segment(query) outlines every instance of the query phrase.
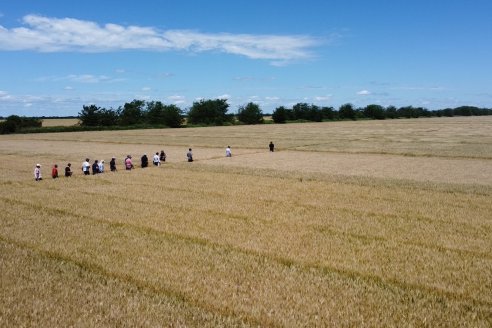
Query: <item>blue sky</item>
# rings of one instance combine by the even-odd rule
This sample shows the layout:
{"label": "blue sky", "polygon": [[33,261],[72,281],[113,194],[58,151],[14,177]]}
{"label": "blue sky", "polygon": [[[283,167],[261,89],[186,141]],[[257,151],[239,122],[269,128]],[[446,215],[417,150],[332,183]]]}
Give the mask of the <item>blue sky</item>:
{"label": "blue sky", "polygon": [[200,99],[228,98],[231,113],[248,102],[258,103],[263,112],[269,113],[279,106],[290,106],[299,102],[338,108],[341,104],[350,103],[359,106],[374,104],[401,106],[421,106],[431,109],[469,105],[492,108],[492,0],[392,0],[356,1],[304,0],[169,1],[145,0],[135,1],[91,0],[81,1],[21,0],[0,2],[0,116],[12,115],[60,116],[77,115],[84,104],[116,108],[134,99],[159,100],[167,104],[175,104],[184,110]]}

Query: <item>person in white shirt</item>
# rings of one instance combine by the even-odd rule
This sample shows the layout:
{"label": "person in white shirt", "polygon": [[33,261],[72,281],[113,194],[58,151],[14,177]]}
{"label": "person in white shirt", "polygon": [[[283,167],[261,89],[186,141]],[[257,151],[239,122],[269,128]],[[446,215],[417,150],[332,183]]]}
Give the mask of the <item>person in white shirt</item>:
{"label": "person in white shirt", "polygon": [[91,166],[89,162],[90,161],[89,158],[85,158],[87,159],[83,162],[82,166],[82,170],[84,175],[90,175],[90,168]]}
{"label": "person in white shirt", "polygon": [[41,166],[40,164],[36,164],[36,166],[34,170],[34,176],[36,181],[38,181],[42,180],[41,170]]}
{"label": "person in white shirt", "polygon": [[99,173],[104,173],[104,165],[105,161],[103,160],[102,159],[99,163]]}
{"label": "person in white shirt", "polygon": [[226,151],[226,157],[231,157],[232,155],[230,146],[227,146]]}
{"label": "person in white shirt", "polygon": [[160,164],[160,159],[159,154],[157,151],[153,157],[153,163],[155,166],[159,166]]}

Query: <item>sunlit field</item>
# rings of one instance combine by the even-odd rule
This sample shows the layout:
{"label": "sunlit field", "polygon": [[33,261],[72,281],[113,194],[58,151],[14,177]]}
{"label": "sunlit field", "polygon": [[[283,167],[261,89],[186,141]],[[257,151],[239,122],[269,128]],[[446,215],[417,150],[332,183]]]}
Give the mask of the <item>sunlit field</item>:
{"label": "sunlit field", "polygon": [[42,127],[52,127],[69,126],[73,126],[79,124],[79,119],[75,118],[65,118],[53,119],[49,118],[51,119],[43,119],[42,122]]}
{"label": "sunlit field", "polygon": [[[0,321],[1,327],[103,326],[280,327],[367,326],[377,327],[454,326],[491,327],[492,317],[492,117],[399,120],[147,130],[11,135],[0,136],[0,270],[1,274]],[[110,157],[116,156],[118,171],[84,177],[79,166],[85,158],[105,160],[108,172]],[[162,149],[166,151],[168,161],[159,167],[139,168],[139,157],[145,153],[150,157]],[[57,162],[61,175],[67,162],[72,162],[73,177],[50,178],[51,166]],[[130,153],[137,167],[130,172],[123,169],[123,158]],[[41,163],[44,181],[34,182],[33,171],[36,163]],[[186,151],[191,147],[196,161],[187,163]],[[225,147],[231,145],[233,157],[225,158]],[[274,141],[276,152],[268,151],[268,142]]]}

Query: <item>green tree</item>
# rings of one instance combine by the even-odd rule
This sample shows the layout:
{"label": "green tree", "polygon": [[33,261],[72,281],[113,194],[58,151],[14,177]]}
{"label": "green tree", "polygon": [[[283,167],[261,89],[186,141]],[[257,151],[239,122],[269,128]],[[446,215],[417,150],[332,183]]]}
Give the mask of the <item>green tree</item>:
{"label": "green tree", "polygon": [[333,107],[322,107],[321,110],[322,119],[333,120],[337,118],[337,114],[334,109]]}
{"label": "green tree", "polygon": [[252,102],[251,102],[243,106],[239,107],[237,117],[240,122],[247,124],[258,124],[263,123],[263,114],[258,104],[256,104]]}
{"label": "green tree", "polygon": [[99,125],[104,126],[114,126],[118,124],[119,117],[117,112],[111,108],[112,109],[108,109],[102,108],[99,112]]}
{"label": "green tree", "polygon": [[277,107],[272,114],[272,118],[275,124],[276,123],[284,123],[287,121],[288,117],[288,110],[283,106],[279,106],[281,107]]}
{"label": "green tree", "polygon": [[385,115],[387,118],[394,119],[398,117],[397,114],[397,110],[395,106],[388,106],[385,110]]}
{"label": "green tree", "polygon": [[12,115],[7,117],[5,121],[0,123],[0,134],[7,134],[14,133],[25,128],[36,127],[42,127],[42,121],[36,118],[26,117],[21,117],[16,115]]}
{"label": "green tree", "polygon": [[371,104],[372,105],[368,105],[363,109],[363,113],[365,117],[374,119],[378,119],[380,120],[385,119],[385,111],[383,107],[379,105]]}
{"label": "green tree", "polygon": [[217,125],[222,125],[227,122],[232,122],[233,116],[226,114],[229,106],[226,99],[216,99],[214,100],[201,100],[193,103],[192,107],[188,110],[188,119],[189,123],[194,124]]}
{"label": "green tree", "polygon": [[177,106],[173,104],[169,105],[165,105],[163,109],[163,116],[164,124],[172,128],[177,128],[182,126],[184,119],[182,110]]}
{"label": "green tree", "polygon": [[352,104],[348,103],[347,104],[341,105],[339,108],[339,118],[342,119],[350,119],[355,120],[356,116],[356,113],[354,108]]}
{"label": "green tree", "polygon": [[147,102],[146,119],[149,124],[162,124],[171,127],[176,128],[181,126],[183,122],[183,113],[181,109],[174,104],[170,105],[165,105],[159,101]]}
{"label": "green tree", "polygon": [[78,117],[82,126],[96,126],[100,125],[100,114],[102,109],[93,104],[93,105],[86,106],[88,105],[83,105],[83,107],[82,111],[78,113]]}
{"label": "green tree", "polygon": [[133,100],[132,102],[124,104],[123,108],[119,107],[119,124],[123,126],[135,125],[143,122],[145,113],[144,111],[145,101],[141,100]]}

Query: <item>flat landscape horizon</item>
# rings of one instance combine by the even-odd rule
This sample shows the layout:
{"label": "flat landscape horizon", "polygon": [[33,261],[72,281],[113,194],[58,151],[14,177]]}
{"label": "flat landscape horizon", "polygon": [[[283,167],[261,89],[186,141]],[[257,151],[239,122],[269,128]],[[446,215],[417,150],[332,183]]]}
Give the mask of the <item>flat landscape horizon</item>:
{"label": "flat landscape horizon", "polygon": [[[492,317],[492,116],[358,121],[169,129],[0,135],[0,250],[1,279],[0,326],[119,326],[226,327],[249,326],[284,327],[363,326],[458,326],[491,327]],[[84,176],[79,168],[86,157],[107,162],[105,174]],[[139,168],[140,155],[151,155],[164,149],[168,158],[160,167]],[[51,179],[51,167],[56,163],[62,176],[66,163],[72,163],[73,177]],[[130,153],[136,167],[133,171],[124,171],[123,160]],[[43,181],[34,181],[33,171],[36,163],[42,164]],[[118,172],[109,172],[109,159],[116,156]],[[193,148],[195,162],[186,162],[187,149]],[[225,147],[231,146],[233,157],[225,158]],[[275,144],[275,153],[268,150],[270,140]]]}

